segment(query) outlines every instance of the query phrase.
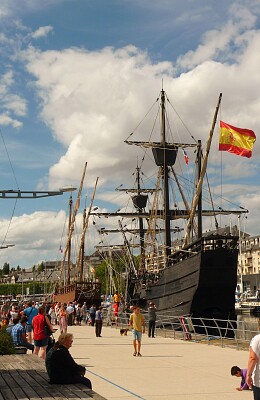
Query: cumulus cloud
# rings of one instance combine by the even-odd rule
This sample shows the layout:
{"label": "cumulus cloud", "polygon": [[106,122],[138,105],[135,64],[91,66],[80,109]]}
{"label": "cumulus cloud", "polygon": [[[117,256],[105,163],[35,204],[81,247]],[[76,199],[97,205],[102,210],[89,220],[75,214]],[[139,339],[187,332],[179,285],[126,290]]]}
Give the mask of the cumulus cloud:
{"label": "cumulus cloud", "polygon": [[[13,244],[16,246],[1,250],[1,259],[5,260],[7,256],[11,266],[16,266],[17,254],[19,254],[19,265],[26,268],[30,265],[38,264],[45,260],[50,260],[54,261],[61,260],[63,256],[59,252],[60,245],[64,249],[66,245],[67,237],[67,217],[64,211],[54,212],[38,211],[31,214],[24,214],[18,217],[14,217],[6,240],[4,244]],[[73,244],[72,261],[76,261],[79,249],[82,221],[82,213],[78,213],[75,225],[75,236],[73,240]],[[4,237],[9,225],[9,220],[1,219],[0,237]],[[92,236],[96,238],[96,234],[94,230]],[[94,246],[91,242],[92,248],[94,252]],[[91,225],[89,230],[92,230]]]}
{"label": "cumulus cloud", "polygon": [[214,29],[207,32],[203,35],[201,44],[194,50],[189,51],[185,54],[180,56],[177,61],[177,67],[181,69],[191,69],[206,61],[216,59],[219,57],[228,61],[236,59],[241,50],[241,44],[237,47],[238,43],[238,39],[245,31],[253,28],[255,24],[257,17],[244,7],[234,4],[230,10],[231,18],[222,26],[218,29]]}
{"label": "cumulus cloud", "polygon": [[[163,84],[171,103],[166,106],[175,108],[189,130],[174,124],[173,135],[176,141],[190,141],[190,134],[203,140],[204,150],[219,94],[224,93],[219,117],[232,125],[252,129],[258,134],[260,130],[259,104],[260,100],[259,80],[260,76],[260,31],[255,28],[255,17],[252,12],[235,4],[230,11],[229,19],[221,26],[206,32],[197,48],[182,55],[173,63],[169,61],[154,61],[148,52],[131,45],[120,48],[108,47],[94,51],[76,47],[50,51],[37,49],[31,45],[18,53],[31,79],[30,88],[36,93],[41,118],[63,150],[62,155],[50,166],[49,171],[39,182],[40,189],[52,189],[69,184],[78,186],[85,160],[88,164],[85,188],[93,186],[96,176],[100,177],[96,198],[97,203],[109,203],[113,208],[121,207],[124,199],[115,198],[110,189],[121,183],[130,184],[133,180],[132,173],[144,154],[134,147],[127,146],[123,141],[133,132],[132,140],[148,140],[153,128],[153,119],[146,122],[144,117],[157,98]],[[249,160],[226,153],[219,155],[216,129],[210,160],[210,173],[216,168],[218,175],[215,191],[218,195],[223,190],[229,198],[256,212],[259,195],[256,185],[249,181],[258,169],[257,157],[260,151],[258,139],[253,151],[254,157]],[[18,251],[28,251],[28,237],[32,250],[30,261],[34,259],[41,250],[40,260],[51,257],[59,246],[58,240],[63,214],[51,214],[43,212],[21,217],[12,224],[14,235],[9,237],[20,246]],[[22,116],[26,111],[26,103],[17,97],[11,97],[10,87],[13,83],[13,76],[9,71],[0,82],[0,90],[11,100],[4,103],[7,111],[1,118],[11,118],[11,113]],[[48,26],[25,34],[36,39],[52,32],[52,28]],[[247,219],[251,233],[257,232],[255,213]],[[147,176],[153,176],[152,161],[145,167]],[[222,177],[226,184],[220,190],[219,186]],[[48,240],[52,231],[53,243]],[[160,131],[156,131],[158,141]],[[32,236],[37,230],[37,238]],[[153,110],[156,116],[156,103]],[[13,259],[15,250],[11,250]]]}

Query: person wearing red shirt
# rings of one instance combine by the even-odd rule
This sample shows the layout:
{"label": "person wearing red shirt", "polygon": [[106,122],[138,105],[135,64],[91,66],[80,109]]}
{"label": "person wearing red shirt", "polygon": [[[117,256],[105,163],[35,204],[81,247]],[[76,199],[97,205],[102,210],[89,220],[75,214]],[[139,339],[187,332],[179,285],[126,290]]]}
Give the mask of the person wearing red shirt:
{"label": "person wearing red shirt", "polygon": [[51,332],[54,333],[55,331],[50,322],[49,318],[46,317],[45,311],[45,307],[41,306],[38,310],[38,315],[33,318],[32,322],[34,334],[34,354],[38,356],[40,349],[41,351],[39,356],[45,360],[46,356],[46,351],[48,344],[49,337],[47,336],[46,335],[44,330],[45,324],[49,327]]}

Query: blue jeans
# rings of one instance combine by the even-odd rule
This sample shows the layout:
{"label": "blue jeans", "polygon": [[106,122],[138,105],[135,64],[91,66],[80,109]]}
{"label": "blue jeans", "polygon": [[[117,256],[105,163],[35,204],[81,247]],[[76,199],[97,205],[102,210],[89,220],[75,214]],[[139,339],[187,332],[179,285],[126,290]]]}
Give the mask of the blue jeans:
{"label": "blue jeans", "polygon": [[134,329],[132,329],[132,335],[133,339],[141,342],[142,336],[142,332],[140,331],[138,331]]}
{"label": "blue jeans", "polygon": [[21,346],[25,347],[33,352],[34,350],[34,345],[30,344],[32,343],[27,342],[23,341],[25,342],[21,342]]}
{"label": "blue jeans", "polygon": [[151,321],[150,319],[149,324],[148,336],[151,337],[151,334],[153,338],[154,337],[155,331],[155,321]]}

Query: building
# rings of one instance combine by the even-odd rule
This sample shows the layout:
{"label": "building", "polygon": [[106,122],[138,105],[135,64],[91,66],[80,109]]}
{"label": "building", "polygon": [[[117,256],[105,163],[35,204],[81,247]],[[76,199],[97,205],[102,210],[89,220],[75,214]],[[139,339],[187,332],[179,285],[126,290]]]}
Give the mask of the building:
{"label": "building", "polygon": [[247,291],[255,294],[256,290],[260,288],[260,236],[246,236],[241,239],[239,256],[238,265],[238,281],[239,291],[243,292]]}

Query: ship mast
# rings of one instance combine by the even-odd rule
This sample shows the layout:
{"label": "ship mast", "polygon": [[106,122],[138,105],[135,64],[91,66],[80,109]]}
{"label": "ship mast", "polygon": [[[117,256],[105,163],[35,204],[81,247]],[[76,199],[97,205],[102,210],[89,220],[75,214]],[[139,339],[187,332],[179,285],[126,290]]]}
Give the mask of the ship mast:
{"label": "ship mast", "polygon": [[[79,189],[78,191],[76,203],[71,218],[69,225],[69,230],[66,245],[64,252],[63,259],[61,264],[60,281],[61,282],[65,267],[65,262],[70,246],[72,235],[74,230],[74,226],[78,209],[79,209],[80,203],[80,197],[82,192],[87,165],[87,162],[86,162],[83,169],[83,172],[81,180]],[[70,285],[70,278],[71,270],[70,272],[71,267],[69,264],[68,267],[66,281],[64,284]]]}
{"label": "ship mast", "polygon": [[163,152],[163,163],[162,170],[163,182],[164,204],[164,209],[165,237],[165,267],[167,267],[170,254],[171,254],[171,235],[170,222],[169,199],[169,173],[166,144],[165,127],[165,93],[163,89],[161,92],[161,117],[162,121],[161,130],[161,140]]}
{"label": "ship mast", "polygon": [[[206,172],[207,165],[209,153],[213,136],[214,130],[216,123],[217,117],[221,102],[222,97],[222,93],[220,93],[213,120],[209,136],[206,147],[206,151],[202,162],[200,174],[197,186],[196,194],[195,195],[192,203],[190,216],[188,221],[186,234],[185,237],[185,245],[187,245],[190,239],[190,234],[193,221],[196,211],[197,206],[199,205],[201,210],[201,197],[203,180]],[[201,231],[200,233],[202,237],[202,227],[200,229]],[[198,153],[200,153],[199,156],[201,153],[201,149],[199,149]],[[200,219],[201,219],[202,213],[201,211],[200,215]],[[198,221],[198,225],[202,223]]]}

